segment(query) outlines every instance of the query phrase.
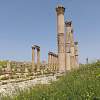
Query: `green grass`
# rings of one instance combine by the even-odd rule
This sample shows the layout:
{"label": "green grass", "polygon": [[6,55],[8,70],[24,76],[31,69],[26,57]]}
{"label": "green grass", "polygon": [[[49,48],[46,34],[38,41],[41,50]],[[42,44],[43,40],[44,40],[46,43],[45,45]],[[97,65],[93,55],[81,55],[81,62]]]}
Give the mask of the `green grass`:
{"label": "green grass", "polygon": [[55,82],[54,82],[50,85],[37,85],[37,86],[30,89],[30,91],[19,91],[17,96],[14,96],[13,99],[9,98],[11,97],[3,98],[2,100],[100,100],[100,62],[95,63],[86,65],[79,66],[81,67],[81,68],[77,70],[73,70],[70,72],[66,73],[66,75],[60,78],[59,81]]}

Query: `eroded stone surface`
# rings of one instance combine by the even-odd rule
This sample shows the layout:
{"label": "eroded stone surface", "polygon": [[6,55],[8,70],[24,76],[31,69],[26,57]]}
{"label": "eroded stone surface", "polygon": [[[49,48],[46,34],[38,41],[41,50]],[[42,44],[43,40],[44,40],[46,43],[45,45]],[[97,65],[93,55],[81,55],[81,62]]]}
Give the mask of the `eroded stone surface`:
{"label": "eroded stone surface", "polygon": [[22,90],[20,91],[27,89],[28,89],[36,85],[37,84],[49,84],[53,81],[54,81],[58,80],[56,78],[56,76],[50,76],[52,75],[48,76],[43,76],[45,77],[36,78],[32,80],[25,81],[16,83],[9,83],[4,85],[0,85],[0,94],[1,96],[5,96],[10,95],[8,96],[16,95],[19,90]]}

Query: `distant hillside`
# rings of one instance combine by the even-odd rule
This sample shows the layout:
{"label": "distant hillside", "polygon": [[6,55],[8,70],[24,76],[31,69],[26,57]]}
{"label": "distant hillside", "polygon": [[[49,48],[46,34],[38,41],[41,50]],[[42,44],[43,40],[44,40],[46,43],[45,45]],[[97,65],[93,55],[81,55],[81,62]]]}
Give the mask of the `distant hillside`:
{"label": "distant hillside", "polygon": [[[50,85],[39,85],[29,90],[31,91],[18,92],[18,95],[11,100],[15,100],[100,100],[100,62],[95,63],[86,65],[82,65],[81,64],[80,69],[71,71],[71,72],[66,73],[66,75],[60,78],[59,80],[60,81],[54,82]],[[10,100],[12,99],[7,97],[8,98],[4,98],[4,100]]]}

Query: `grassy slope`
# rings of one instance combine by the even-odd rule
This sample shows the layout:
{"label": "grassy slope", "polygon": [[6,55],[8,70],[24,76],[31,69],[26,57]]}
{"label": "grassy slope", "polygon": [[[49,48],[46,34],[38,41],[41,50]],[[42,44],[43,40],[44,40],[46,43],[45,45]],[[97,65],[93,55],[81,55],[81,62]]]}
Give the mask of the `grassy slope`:
{"label": "grassy slope", "polygon": [[[48,85],[43,86],[45,85],[39,85],[35,87],[32,88],[31,91],[29,91],[19,92],[19,95],[13,98],[13,100],[93,100],[91,99],[96,100],[100,100],[100,62],[92,64],[88,65],[85,65],[78,70],[74,70],[66,74],[65,76],[61,77],[59,81],[55,82],[54,82],[50,85],[46,86]],[[8,97],[7,100],[12,100],[10,99]],[[97,98],[98,99],[93,99],[93,98]],[[4,99],[5,100],[6,100],[6,98]]]}

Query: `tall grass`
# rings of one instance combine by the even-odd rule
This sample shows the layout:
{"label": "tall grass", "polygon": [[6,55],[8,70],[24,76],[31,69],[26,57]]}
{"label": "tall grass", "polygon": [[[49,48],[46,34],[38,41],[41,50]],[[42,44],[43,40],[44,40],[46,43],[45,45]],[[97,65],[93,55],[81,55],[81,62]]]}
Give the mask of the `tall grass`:
{"label": "tall grass", "polygon": [[59,81],[55,82],[54,82],[50,85],[37,85],[37,86],[30,89],[31,90],[24,91],[20,91],[19,90],[18,95],[14,96],[13,99],[12,99],[9,97],[2,98],[2,100],[100,100],[100,62],[95,63],[86,65],[79,66],[81,67],[77,70],[74,70],[70,72],[66,73],[66,75],[60,78]]}

